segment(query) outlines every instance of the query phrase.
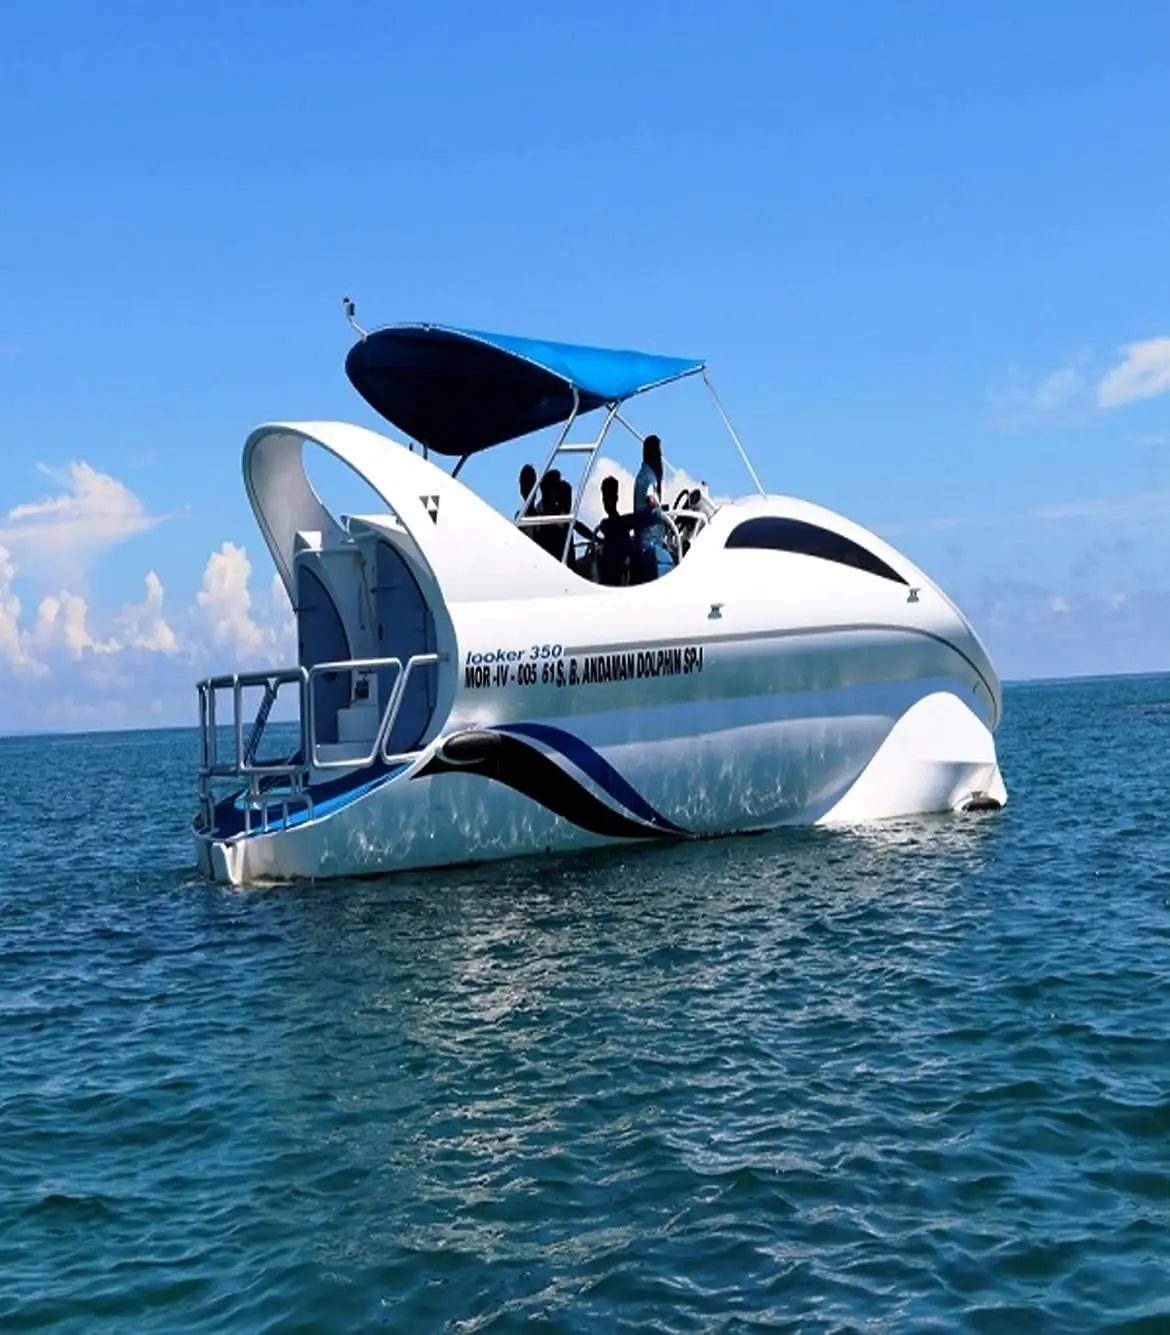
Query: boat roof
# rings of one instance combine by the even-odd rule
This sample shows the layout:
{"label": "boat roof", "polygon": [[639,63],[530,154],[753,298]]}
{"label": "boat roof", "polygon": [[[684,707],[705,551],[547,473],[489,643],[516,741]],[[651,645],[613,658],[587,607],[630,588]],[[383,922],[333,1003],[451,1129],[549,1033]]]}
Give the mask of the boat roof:
{"label": "boat roof", "polygon": [[703,371],[704,361],[570,344],[428,324],[402,324],[370,332],[348,352],[345,371],[354,387],[381,416],[430,450],[449,455],[468,455],[606,405],[614,405],[657,386]]}

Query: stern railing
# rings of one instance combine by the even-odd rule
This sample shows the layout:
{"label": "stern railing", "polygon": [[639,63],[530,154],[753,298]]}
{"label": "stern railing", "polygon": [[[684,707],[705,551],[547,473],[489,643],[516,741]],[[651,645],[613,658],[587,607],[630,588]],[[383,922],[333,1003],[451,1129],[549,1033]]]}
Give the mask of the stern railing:
{"label": "stern railing", "polygon": [[[378,759],[389,765],[412,760],[419,752],[391,752],[390,742],[410,677],[416,670],[445,661],[446,654],[426,653],[410,656],[405,663],[398,657],[340,660],[303,667],[261,670],[210,677],[197,682],[200,735],[200,822],[207,831],[214,829],[215,781],[247,781],[239,797],[243,804],[245,833],[250,833],[255,822],[264,832],[270,828],[272,809],[278,809],[286,826],[291,808],[304,807],[312,820],[314,803],[308,788],[313,771],[360,770]],[[320,741],[313,685],[324,674],[350,673],[367,674],[393,669],[394,682],[369,748],[362,753],[328,757],[321,751],[332,744]],[[282,686],[296,687],[299,746],[296,755],[278,759],[260,758],[259,748]],[[244,691],[262,687],[264,693],[249,727],[245,733]],[[218,699],[223,692],[231,693],[231,720],[220,723]],[[221,747],[220,727],[229,726],[230,748]]]}

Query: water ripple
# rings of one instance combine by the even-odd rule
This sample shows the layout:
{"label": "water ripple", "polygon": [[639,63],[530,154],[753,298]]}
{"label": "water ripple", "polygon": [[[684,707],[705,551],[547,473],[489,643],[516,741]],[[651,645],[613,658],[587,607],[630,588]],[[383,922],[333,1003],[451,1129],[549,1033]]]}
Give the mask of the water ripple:
{"label": "water ripple", "polygon": [[6,1329],[573,1331],[1110,1331],[1138,1335],[1170,1329],[1170,1066],[1170,973],[1170,832],[1165,825],[1170,679],[1154,678],[1010,690],[1002,750],[1013,801],[995,819],[923,819],[850,832],[794,831],[762,838],[247,894],[206,886],[190,873],[186,831],[195,738],[186,732],[7,742],[0,885],[0,1324]]}

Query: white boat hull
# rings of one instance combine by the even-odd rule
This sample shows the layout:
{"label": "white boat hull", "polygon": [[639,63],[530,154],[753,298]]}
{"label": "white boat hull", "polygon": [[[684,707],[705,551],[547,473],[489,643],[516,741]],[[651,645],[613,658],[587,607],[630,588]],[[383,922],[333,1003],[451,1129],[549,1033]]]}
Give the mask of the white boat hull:
{"label": "white boat hull", "polygon": [[[459,767],[429,773],[441,756],[441,742],[428,747],[414,763],[312,820],[220,841],[200,838],[200,865],[207,876],[235,884],[366,875],[480,862],[543,852],[563,852],[625,842],[670,841],[767,830],[786,825],[847,824],[915,814],[959,810],[970,803],[997,808],[1007,800],[991,732],[975,711],[943,682],[927,681],[824,695],[770,719],[752,719],[748,708],[736,726],[587,748],[627,784],[630,792],[603,772],[601,782],[559,750],[530,737],[514,740],[521,763],[555,765],[565,777],[562,794],[540,793],[542,775],[534,777],[538,796],[529,796],[497,778]],[[601,833],[608,813],[631,826],[625,833]],[[557,796],[563,815],[547,804]]]}
{"label": "white boat hull", "polygon": [[[298,611],[306,700],[291,808],[280,804],[275,769],[263,774],[250,764],[237,717],[234,763],[216,762],[214,708],[204,717],[205,782],[244,781],[251,798],[204,796],[196,836],[202,870],[229,883],[377,874],[635,841],[683,840],[813,823],[849,823],[975,806],[998,807],[1007,799],[992,739],[1002,711],[1002,689],[982,643],[951,601],[899,552],[853,523],[807,502],[769,495],[722,503],[675,570],[652,585],[600,587],[568,569],[436,466],[367,431],[340,423],[260,427],[245,446],[245,474],[262,529]],[[310,442],[325,446],[385,496],[391,513],[334,523],[304,479],[302,450]],[[783,545],[792,532],[814,535],[813,549]],[[400,696],[392,688],[391,660],[402,671]],[[432,675],[405,685],[416,662]],[[239,678],[219,682],[240,700]]]}

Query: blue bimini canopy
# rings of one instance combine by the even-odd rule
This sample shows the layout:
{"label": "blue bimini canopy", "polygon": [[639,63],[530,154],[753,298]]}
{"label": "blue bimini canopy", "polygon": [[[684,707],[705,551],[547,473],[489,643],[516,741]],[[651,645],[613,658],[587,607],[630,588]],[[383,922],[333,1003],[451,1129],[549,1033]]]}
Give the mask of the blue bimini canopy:
{"label": "blue bimini canopy", "polygon": [[579,412],[587,412],[703,370],[702,361],[603,349],[421,324],[388,327],[369,334],[349,351],[345,369],[352,384],[374,409],[411,438],[442,454],[463,456],[567,420],[573,414],[575,393]]}

